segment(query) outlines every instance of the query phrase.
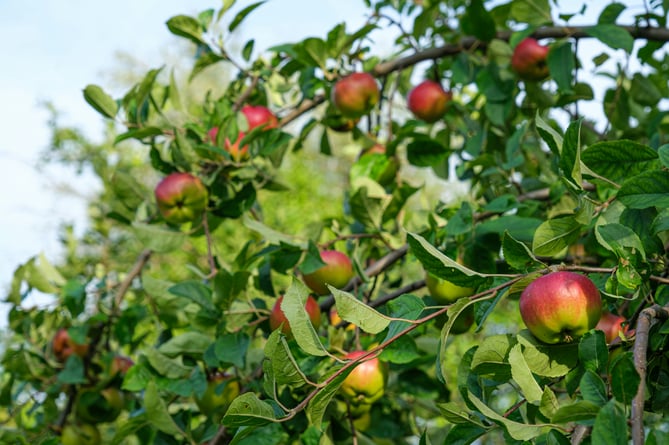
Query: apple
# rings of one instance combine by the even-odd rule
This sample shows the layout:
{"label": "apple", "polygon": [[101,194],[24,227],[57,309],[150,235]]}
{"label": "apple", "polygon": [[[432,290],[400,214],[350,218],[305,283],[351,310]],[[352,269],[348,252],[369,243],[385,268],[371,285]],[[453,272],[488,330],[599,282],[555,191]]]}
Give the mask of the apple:
{"label": "apple", "polygon": [[[282,333],[288,337],[292,337],[292,332],[288,321],[281,307],[281,303],[283,300],[283,296],[279,296],[276,301],[269,316],[269,322],[271,330],[273,331],[277,329],[282,325]],[[311,296],[309,296],[305,304],[305,309],[311,321],[312,325],[317,329],[320,325],[321,312],[317,301]]]}
{"label": "apple", "polygon": [[103,422],[109,422],[113,421],[119,416],[125,405],[125,395],[121,390],[115,387],[108,387],[101,390],[94,388],[87,388],[80,391],[77,398],[75,411],[78,419],[84,422],[93,424]]}
{"label": "apple", "polygon": [[434,276],[428,272],[426,275],[426,285],[431,296],[437,303],[442,305],[451,304],[460,298],[472,296],[475,290],[474,288],[458,286],[447,280]]}
{"label": "apple", "polygon": [[529,37],[522,40],[514,49],[511,61],[511,67],[523,80],[538,81],[544,79],[550,74],[546,60],[549,51],[549,47],[541,45],[536,39]]}
{"label": "apple", "polygon": [[366,431],[370,428],[372,420],[370,411],[367,411],[352,419],[352,423],[355,430],[362,432]]}
{"label": "apple", "polygon": [[278,128],[278,119],[267,107],[260,105],[254,106],[246,104],[242,107],[241,111],[245,116],[248,123],[248,131],[260,126],[264,126],[264,129]]}
{"label": "apple", "polygon": [[611,343],[615,340],[619,338],[621,333],[623,337],[627,335],[629,330],[629,325],[625,324],[627,320],[623,317],[606,311],[603,312],[599,321],[595,327],[595,329],[600,330],[604,332],[607,343]]}
{"label": "apple", "polygon": [[445,91],[439,83],[431,80],[425,80],[412,89],[407,96],[407,104],[410,111],[418,118],[429,123],[434,123],[443,117],[447,110],[452,97],[452,93]]}
{"label": "apple", "polygon": [[[384,395],[388,377],[387,365],[379,360],[378,357],[374,357],[355,366],[355,367],[342,383],[340,390],[345,399],[349,401],[350,412],[352,416],[358,417],[371,409],[371,405],[378,400]],[[344,358],[350,360],[355,360],[367,353],[368,351],[358,350],[348,353]]]}
{"label": "apple", "polygon": [[341,252],[334,250],[322,250],[320,253],[320,258],[326,265],[308,274],[303,274],[303,281],[312,291],[318,295],[326,295],[330,293],[327,284],[337,288],[342,288],[347,284],[354,275],[351,261],[347,255]]}
{"label": "apple", "polygon": [[101,442],[101,436],[96,426],[89,424],[67,424],[62,429],[60,438],[62,445],[99,445]]}
{"label": "apple", "polygon": [[360,119],[358,118],[347,118],[343,116],[339,113],[332,113],[325,116],[322,122],[329,128],[336,132],[345,133],[352,131],[357,125]]}
{"label": "apple", "polygon": [[234,399],[240,394],[241,388],[238,380],[234,379],[232,375],[224,373],[217,373],[210,375],[207,379],[207,386],[202,395],[195,397],[195,401],[201,413],[209,417],[222,417]]}
{"label": "apple", "polygon": [[[337,310],[335,306],[331,306],[333,307],[330,310],[329,315],[330,325],[334,327],[336,327],[343,321],[341,317],[339,315]],[[356,327],[353,323],[348,323],[345,328],[347,330],[354,330]]]}
{"label": "apple", "polygon": [[130,358],[125,356],[120,355],[115,355],[112,360],[110,367],[110,374],[113,376],[117,375],[124,376],[130,368],[134,365],[134,361]]}
{"label": "apple", "polygon": [[378,103],[380,95],[378,85],[375,79],[370,73],[358,72],[349,75],[337,81],[334,86],[331,94],[334,105],[344,117],[354,119],[359,118],[369,112]]}
{"label": "apple", "polygon": [[366,173],[366,176],[374,180],[383,186],[388,185],[394,181],[399,168],[399,162],[395,156],[388,156],[386,153],[386,147],[381,144],[377,143],[362,151],[352,169],[356,169]]}
{"label": "apple", "polygon": [[540,277],[531,282],[522,292],[519,301],[520,314],[529,331],[539,340],[548,344],[565,343],[573,341],[595,327],[600,319],[602,311],[602,301],[598,289],[588,277],[577,273],[566,271],[556,271]]}
{"label": "apple", "polygon": [[56,359],[60,362],[64,362],[73,354],[83,358],[87,353],[89,348],[89,344],[80,344],[73,342],[66,328],[61,328],[56,333],[52,341],[52,350]]}
{"label": "apple", "polygon": [[200,179],[189,173],[183,172],[175,172],[164,178],[155,188],[155,196],[159,210],[165,220],[171,224],[178,224],[195,221],[200,217],[206,208],[208,201],[208,193],[206,188]]}

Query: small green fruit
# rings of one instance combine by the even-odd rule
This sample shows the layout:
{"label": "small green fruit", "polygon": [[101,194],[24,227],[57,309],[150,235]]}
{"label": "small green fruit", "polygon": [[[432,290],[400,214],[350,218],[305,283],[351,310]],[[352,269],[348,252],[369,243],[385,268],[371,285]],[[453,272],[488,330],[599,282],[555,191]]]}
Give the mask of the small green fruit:
{"label": "small green fruit", "polygon": [[60,438],[62,445],[99,445],[101,442],[101,436],[98,430],[94,425],[88,424],[69,424],[63,427]]}
{"label": "small green fruit", "polygon": [[460,298],[472,296],[475,290],[475,289],[467,287],[462,287],[452,283],[444,279],[439,278],[427,272],[426,277],[426,285],[430,294],[436,303],[444,305],[451,304]]}
{"label": "small green fruit", "polygon": [[216,373],[208,378],[207,387],[203,394],[195,399],[197,405],[201,413],[209,417],[214,417],[218,418],[223,416],[232,402],[240,393],[241,388],[239,382],[230,375],[223,373]]}

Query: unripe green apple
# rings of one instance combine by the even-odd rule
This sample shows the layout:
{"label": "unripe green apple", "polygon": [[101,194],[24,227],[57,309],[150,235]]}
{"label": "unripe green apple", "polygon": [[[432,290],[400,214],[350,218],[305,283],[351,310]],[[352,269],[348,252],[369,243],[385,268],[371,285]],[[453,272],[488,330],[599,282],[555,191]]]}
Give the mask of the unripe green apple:
{"label": "unripe green apple", "polygon": [[378,103],[380,95],[378,85],[374,77],[368,73],[362,73],[353,73],[337,81],[332,90],[332,101],[341,114],[345,117],[355,119],[360,117],[370,112],[373,107]]}
{"label": "unripe green apple", "polygon": [[[378,400],[384,395],[387,382],[388,374],[387,365],[379,360],[377,356],[358,364],[346,378],[339,389],[343,395],[350,403],[351,415],[358,416],[368,411],[372,404]],[[348,353],[345,358],[354,361],[368,352],[359,350]]]}
{"label": "unripe green apple", "polygon": [[452,98],[452,93],[445,91],[439,83],[431,80],[425,80],[412,89],[407,96],[407,104],[410,111],[418,118],[429,123],[434,123],[443,117],[448,109],[448,106]]}
{"label": "unripe green apple", "polygon": [[183,172],[177,172],[169,175],[162,180],[155,188],[155,195],[159,211],[167,222],[171,224],[178,224],[195,221],[200,218],[206,207],[208,202],[208,193],[206,188],[200,179],[189,173]]}
{"label": "unripe green apple", "polygon": [[547,63],[547,57],[549,48],[540,44],[536,39],[529,37],[524,39],[515,47],[511,60],[511,67],[522,79],[534,81],[538,81],[546,78],[549,74],[549,69]]}
{"label": "unripe green apple", "polygon": [[320,252],[320,258],[326,265],[308,274],[303,274],[303,281],[312,291],[318,295],[325,295],[330,294],[326,284],[328,284],[336,288],[342,288],[347,284],[354,275],[351,261],[347,255],[341,252],[334,250],[324,250]]}
{"label": "unripe green apple", "polygon": [[595,327],[600,319],[602,311],[602,302],[599,291],[592,281],[584,275],[567,271],[557,271],[540,277],[531,282],[522,292],[519,302],[520,314],[527,327],[536,338],[547,344],[571,342]]}
{"label": "unripe green apple", "polygon": [[99,445],[101,442],[101,436],[96,426],[89,424],[67,424],[62,429],[60,438],[62,445]]}
{"label": "unripe green apple", "polygon": [[[281,332],[288,337],[292,337],[292,331],[288,321],[281,307],[281,303],[283,300],[283,296],[279,296],[276,301],[269,316],[269,324],[272,332],[282,326]],[[306,301],[305,305],[305,309],[309,317],[314,328],[318,328],[320,326],[321,318],[321,313],[320,308],[316,300],[311,296],[309,296]]]}
{"label": "unripe green apple", "polygon": [[73,354],[83,358],[87,354],[89,346],[88,344],[80,344],[73,342],[66,328],[61,328],[56,333],[52,341],[52,350],[55,357],[59,362],[64,362]]}
{"label": "unripe green apple", "polygon": [[450,304],[461,298],[472,296],[475,290],[474,288],[459,286],[451,282],[428,273],[426,273],[426,283],[429,293],[436,302],[443,305]]}
{"label": "unripe green apple", "polygon": [[621,333],[623,337],[627,335],[629,330],[629,325],[625,324],[627,320],[623,317],[606,311],[603,312],[599,321],[595,327],[595,329],[600,330],[604,332],[607,343],[611,343],[615,340],[619,338]]}
{"label": "unripe green apple", "polygon": [[208,377],[207,382],[207,388],[201,396],[196,396],[195,401],[201,413],[209,417],[214,417],[218,418],[223,416],[234,399],[240,394],[241,388],[238,380],[234,379],[231,375],[223,373],[217,373]]}

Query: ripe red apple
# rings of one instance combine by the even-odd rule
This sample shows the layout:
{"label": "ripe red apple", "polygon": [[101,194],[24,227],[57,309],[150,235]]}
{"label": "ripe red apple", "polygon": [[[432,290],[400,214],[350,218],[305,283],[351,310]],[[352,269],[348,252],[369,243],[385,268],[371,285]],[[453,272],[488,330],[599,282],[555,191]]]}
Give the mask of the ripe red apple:
{"label": "ripe red apple", "polygon": [[386,156],[386,147],[378,143],[368,148],[363,150],[360,155],[353,168],[359,168],[366,172],[366,176],[374,180],[383,186],[388,185],[394,181],[399,167],[399,162],[395,156]]}
{"label": "ripe red apple", "polygon": [[62,428],[60,440],[62,445],[99,445],[101,442],[101,436],[96,426],[89,424],[67,424]]}
{"label": "ripe red apple", "polygon": [[[351,414],[355,417],[359,416],[370,410],[372,404],[378,400],[384,395],[388,377],[388,372],[387,365],[379,360],[377,356],[358,364],[346,378],[340,387],[340,391],[345,398],[349,401]],[[368,352],[359,350],[348,353],[344,359],[355,360]]]}
{"label": "ripe red apple", "polygon": [[344,117],[355,119],[367,114],[378,103],[380,94],[377,82],[373,76],[368,73],[353,73],[336,82],[332,90],[332,101],[336,107]]}
{"label": "ripe red apple", "polygon": [[410,91],[407,97],[407,104],[410,111],[418,118],[429,123],[433,123],[439,120],[445,115],[452,97],[452,93],[445,91],[439,83],[431,80],[425,80]]}
{"label": "ripe red apple", "polygon": [[542,80],[549,75],[549,71],[547,63],[547,56],[549,51],[549,47],[541,45],[536,39],[529,37],[522,40],[515,48],[511,60],[511,67],[522,79],[534,81]]}
{"label": "ripe red apple", "polygon": [[437,303],[442,305],[451,304],[460,298],[472,296],[475,290],[476,289],[472,288],[459,286],[447,280],[435,276],[429,273],[426,273],[426,285],[431,296]]}
{"label": "ripe red apple", "polygon": [[591,280],[587,277],[577,273],[566,271],[557,271],[540,277],[531,282],[523,291],[519,300],[520,314],[527,327],[534,336],[545,343],[552,344],[570,342],[581,336],[595,327],[600,319],[602,311],[602,302],[599,291]]}
{"label": "ripe red apple", "polygon": [[208,377],[207,382],[207,388],[201,396],[196,396],[195,401],[201,413],[209,417],[222,417],[234,399],[240,394],[241,388],[238,380],[234,379],[232,375],[224,373],[216,373]]}
{"label": "ripe red apple", "polygon": [[627,335],[629,330],[629,325],[625,324],[627,320],[623,317],[606,311],[602,313],[602,314],[600,319],[595,328],[604,332],[607,343],[611,343],[615,340],[619,338],[620,334]]}
{"label": "ripe red apple", "polygon": [[61,328],[56,333],[52,341],[52,350],[55,357],[59,362],[64,362],[73,354],[83,358],[87,354],[89,346],[88,344],[80,344],[73,342],[66,328]]}
{"label": "ripe red apple", "polygon": [[327,295],[329,292],[326,283],[336,288],[341,288],[345,286],[354,275],[351,261],[347,255],[341,252],[334,250],[322,250],[320,254],[321,259],[326,265],[308,274],[303,274],[303,281],[312,291],[318,295]]}
{"label": "ripe red apple", "polygon": [[248,124],[248,132],[257,127],[264,125],[264,129],[269,129],[278,127],[278,119],[267,107],[260,105],[254,106],[246,104],[242,107],[241,111],[246,117]]}
{"label": "ripe red apple", "polygon": [[[292,332],[288,321],[281,307],[281,303],[283,300],[283,296],[279,296],[276,301],[270,314],[269,319],[270,328],[273,331],[277,329],[283,324],[282,333],[288,337],[292,337]],[[312,325],[316,328],[320,327],[321,317],[321,313],[320,308],[316,300],[311,296],[309,296],[305,304],[305,309],[311,321]]]}
{"label": "ripe red apple", "polygon": [[208,202],[208,193],[206,188],[200,179],[189,173],[181,172],[177,172],[169,175],[162,180],[156,187],[154,192],[159,210],[166,221],[171,224],[178,224],[195,221],[200,218],[206,207]]}

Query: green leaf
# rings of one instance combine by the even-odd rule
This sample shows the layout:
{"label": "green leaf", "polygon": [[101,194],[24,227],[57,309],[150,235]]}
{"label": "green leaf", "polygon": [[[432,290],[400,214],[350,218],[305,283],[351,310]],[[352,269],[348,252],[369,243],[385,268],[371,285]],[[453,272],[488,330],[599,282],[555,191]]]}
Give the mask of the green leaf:
{"label": "green leaf", "polygon": [[127,438],[134,435],[139,430],[146,427],[150,424],[146,413],[142,413],[127,419],[122,422],[116,427],[114,435],[111,441],[111,445],[119,445],[127,443]]}
{"label": "green leaf", "polygon": [[482,0],[470,0],[470,1],[460,21],[460,26],[465,33],[472,35],[483,41],[488,42],[494,38],[496,29],[495,23],[492,17],[485,8]]}
{"label": "green leaf", "polygon": [[552,23],[551,8],[548,0],[514,0],[511,4],[511,17],[516,21],[520,23],[526,23],[532,26],[536,26],[548,23]]}
{"label": "green leaf", "polygon": [[114,141],[114,145],[115,145],[124,140],[131,139],[136,139],[141,141],[146,138],[162,135],[163,133],[162,129],[155,127],[141,127],[143,128],[132,129],[126,132],[120,134],[115,137]]}
{"label": "green leaf", "polygon": [[557,42],[552,45],[547,56],[547,63],[551,76],[557,84],[559,93],[570,94],[573,92],[573,85],[574,81],[573,77],[575,66],[575,60],[572,43],[566,40],[561,42]]}
{"label": "green leaf", "polygon": [[185,355],[201,357],[205,350],[210,346],[211,342],[210,337],[199,332],[186,332],[170,339],[158,348],[159,352],[169,357],[175,357],[179,355]]}
{"label": "green leaf", "polygon": [[658,152],[660,161],[663,167],[668,168],[669,168],[669,144],[666,144],[659,147]]}
{"label": "green leaf", "polygon": [[488,376],[493,374],[497,380],[502,381],[508,380],[511,376],[511,367],[509,361],[509,355],[511,350],[517,343],[513,336],[509,334],[498,334],[487,337],[481,342],[472,359],[471,368],[476,374]]}
{"label": "green leaf", "polygon": [[269,335],[263,351],[273,370],[273,374],[277,384],[285,384],[298,387],[307,384],[308,380],[296,362],[284,337],[276,330]]}
{"label": "green leaf", "polygon": [[75,354],[70,355],[65,363],[64,369],[57,374],[57,382],[64,384],[78,384],[85,383],[86,381],[84,373],[84,367],[82,358]]}
{"label": "green leaf", "polygon": [[562,150],[563,140],[563,136],[559,134],[556,130],[543,120],[538,111],[535,120],[537,129],[542,138],[546,143],[551,150],[554,155],[559,156]]}
{"label": "green leaf", "polygon": [[645,251],[641,241],[636,233],[630,228],[621,224],[611,223],[596,225],[596,233],[599,243],[608,250],[614,252],[618,257],[627,259],[636,254],[640,254],[642,258],[645,258]]}
{"label": "green leaf", "polygon": [[626,445],[629,443],[628,420],[621,406],[612,399],[598,412],[591,434],[591,441],[592,445]]}
{"label": "green leaf", "polygon": [[341,385],[346,378],[355,367],[349,367],[338,375],[324,387],[318,390],[318,392],[309,402],[305,411],[311,425],[322,431],[323,418],[327,407],[330,402],[339,389]]}
{"label": "green leaf", "polygon": [[118,104],[110,96],[106,94],[102,88],[96,85],[88,84],[83,91],[85,100],[97,111],[106,117],[113,119],[116,115],[118,111]]}
{"label": "green leaf", "polygon": [[157,226],[134,222],[132,225],[132,230],[141,243],[147,248],[159,253],[166,253],[174,251],[180,248],[188,237],[185,233],[164,228]]}
{"label": "green leaf", "polygon": [[429,167],[438,165],[446,159],[450,151],[445,146],[434,140],[427,137],[415,137],[407,146],[407,159],[410,164],[419,167]]}
{"label": "green leaf", "polygon": [[161,375],[170,379],[175,379],[184,378],[190,374],[191,368],[183,365],[181,358],[171,358],[163,354],[156,349],[149,349],[144,353],[152,367]]}
{"label": "green leaf", "polygon": [[602,406],[607,403],[608,399],[607,388],[605,383],[598,373],[590,369],[587,369],[581,378],[579,387],[584,400],[594,403],[599,406]]}
{"label": "green leaf", "polygon": [[302,250],[306,250],[308,247],[308,243],[297,239],[296,237],[282,233],[270,228],[258,221],[249,217],[246,213],[243,218],[243,223],[245,227],[257,233],[265,239],[268,243],[276,245],[286,244],[287,245],[296,247]]}
{"label": "green leaf", "polygon": [[351,213],[354,218],[367,227],[377,230],[381,227],[385,211],[392,200],[392,196],[386,193],[382,186],[368,178],[362,177],[355,180],[352,184],[352,191],[349,203],[351,207]]}
{"label": "green leaf", "polygon": [[535,379],[522,353],[522,348],[520,344],[515,344],[509,352],[508,360],[511,367],[511,374],[513,379],[517,384],[526,400],[531,404],[540,405],[544,392]]}
{"label": "green leaf", "polygon": [[581,126],[581,119],[570,124],[566,132],[559,161],[561,169],[564,175],[564,178],[571,187],[576,190],[582,190],[581,159],[581,140],[580,136]]}
{"label": "green leaf", "polygon": [[485,416],[491,420],[503,426],[511,437],[517,440],[524,441],[529,441],[547,432],[552,427],[551,425],[533,424],[528,424],[516,422],[505,417],[499,414],[490,408],[470,391],[468,392],[468,396],[472,404]]}
{"label": "green leaf", "polygon": [[159,395],[155,381],[149,381],[144,394],[144,406],[149,422],[158,430],[170,435],[179,437],[183,436],[183,433],[169,413],[166,405]]}
{"label": "green leaf", "polygon": [[602,372],[606,370],[608,359],[608,350],[603,330],[595,330],[586,333],[579,342],[579,358],[583,367],[594,372]]}
{"label": "green leaf", "polygon": [[168,289],[169,293],[188,299],[199,305],[204,309],[211,312],[218,312],[212,300],[212,291],[209,287],[198,281],[193,280],[189,280],[179,283],[178,283]]}
{"label": "green leaf", "polygon": [[593,144],[581,153],[581,160],[590,170],[600,176],[608,179],[617,183],[621,183],[626,179],[637,174],[647,171],[652,168],[657,166],[658,154],[651,148],[643,144],[628,140],[617,140],[615,141],[604,141]]}
{"label": "green leaf", "polygon": [[558,424],[585,420],[589,420],[595,418],[600,409],[600,406],[590,401],[578,401],[571,404],[560,407],[556,412],[551,419],[551,423],[558,423]]}
{"label": "green leaf", "polygon": [[207,68],[226,59],[226,58],[216,53],[212,52],[206,52],[198,57],[189,75],[189,81],[193,80],[195,77]]}
{"label": "green leaf", "polygon": [[258,7],[265,3],[265,1],[261,1],[250,5],[245,8],[238,13],[231,22],[228,28],[229,31],[232,32],[236,29],[249,14]]}
{"label": "green leaf", "polygon": [[545,267],[545,266],[541,261],[537,259],[526,245],[512,237],[508,231],[505,231],[502,241],[502,249],[504,260],[514,269],[525,272],[526,271],[538,268]]}
{"label": "green leaf", "polygon": [[539,376],[552,378],[564,376],[578,364],[578,345],[575,343],[570,343],[551,345],[544,344],[535,339],[528,330],[522,330],[517,337],[518,342],[522,344],[523,348],[523,354],[528,365],[533,373]]}
{"label": "green leaf", "polygon": [[629,208],[641,209],[651,207],[665,208],[669,207],[669,172],[662,170],[651,170],[639,174],[630,178],[622,184],[618,192],[618,199]]}
{"label": "green leaf", "polygon": [[225,334],[217,338],[213,346],[215,355],[221,366],[226,366],[233,365],[239,368],[244,368],[245,364],[245,359],[247,355],[247,351],[251,341],[247,333],[241,332],[236,332],[229,334]]}
{"label": "green leaf", "polygon": [[329,354],[320,341],[318,334],[311,323],[309,316],[305,308],[306,301],[310,294],[310,291],[301,281],[294,277],[291,285],[285,294],[281,304],[281,308],[290,324],[291,330],[296,341],[302,350],[309,354],[317,356],[325,356]]}
{"label": "green leaf", "polygon": [[192,17],[184,15],[178,15],[170,18],[166,23],[166,24],[171,33],[190,40],[197,45],[206,45],[202,38],[202,29],[198,20]]}
{"label": "green leaf", "polygon": [[383,350],[379,357],[382,361],[395,364],[402,365],[411,363],[422,357],[415,340],[409,336],[402,336],[385,348]]}
{"label": "green leaf", "polygon": [[534,254],[542,256],[551,256],[558,255],[576,241],[580,235],[582,226],[574,217],[570,216],[552,219],[544,222],[537,228],[534,236],[532,248]]}
{"label": "green leaf", "polygon": [[483,426],[472,412],[464,409],[459,403],[451,402],[445,403],[436,404],[446,421],[453,424],[469,424],[471,423]]}
{"label": "green leaf", "polygon": [[338,314],[344,320],[356,325],[365,332],[372,334],[378,334],[389,326],[390,319],[369,306],[356,298],[351,294],[337,289],[328,285],[330,291],[334,297]]}
{"label": "green leaf", "polygon": [[616,399],[626,405],[631,403],[637,392],[640,382],[640,377],[635,367],[631,353],[628,352],[615,361],[610,371],[611,377],[611,391]]}
{"label": "green leaf", "polygon": [[440,278],[445,279],[459,286],[475,287],[482,283],[489,275],[479,273],[464,266],[446,256],[424,238],[417,234],[409,232],[407,239],[413,253],[422,264],[426,271]]}
{"label": "green leaf", "polygon": [[598,19],[598,24],[614,24],[620,15],[626,8],[625,4],[613,2],[607,5],[602,11]]}
{"label": "green leaf", "polygon": [[234,399],[223,417],[223,424],[229,427],[256,426],[264,425],[273,422],[277,420],[272,406],[258,398],[255,393],[247,392]]}
{"label": "green leaf", "polygon": [[631,54],[634,44],[634,40],[627,30],[613,24],[605,24],[600,24],[586,28],[585,32],[591,36],[596,38],[606,45],[613,49],[622,49]]}

